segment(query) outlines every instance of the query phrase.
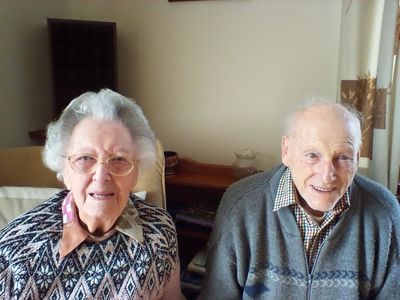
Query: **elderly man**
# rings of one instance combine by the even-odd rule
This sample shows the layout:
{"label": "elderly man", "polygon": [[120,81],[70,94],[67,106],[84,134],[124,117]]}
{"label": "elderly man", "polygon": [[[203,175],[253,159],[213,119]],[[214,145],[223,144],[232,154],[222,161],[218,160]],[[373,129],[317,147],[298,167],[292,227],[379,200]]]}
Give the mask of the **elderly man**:
{"label": "elderly man", "polygon": [[283,165],[269,171],[241,180],[228,189],[221,201],[209,246],[208,266],[201,299],[400,299],[400,209],[395,197],[384,187],[364,177],[356,175],[361,144],[360,122],[355,112],[339,104],[325,101],[319,101],[307,104],[293,113],[288,119],[285,134],[282,139],[281,150]]}

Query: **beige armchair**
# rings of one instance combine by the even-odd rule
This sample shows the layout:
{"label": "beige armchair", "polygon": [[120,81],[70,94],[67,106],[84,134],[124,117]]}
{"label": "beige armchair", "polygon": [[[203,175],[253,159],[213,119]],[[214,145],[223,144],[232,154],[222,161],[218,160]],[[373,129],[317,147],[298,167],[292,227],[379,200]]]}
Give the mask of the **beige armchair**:
{"label": "beige armchair", "polygon": [[[41,157],[42,146],[28,146],[26,147],[6,148],[0,149],[0,229],[7,223],[24,212],[42,202],[55,193],[60,189],[64,188],[63,183],[58,180],[53,172],[48,169],[43,165]],[[152,168],[140,172],[137,184],[132,191],[137,192],[146,191],[146,200],[162,208],[166,208],[164,162],[164,156],[162,144],[157,140],[157,157],[156,162]]]}

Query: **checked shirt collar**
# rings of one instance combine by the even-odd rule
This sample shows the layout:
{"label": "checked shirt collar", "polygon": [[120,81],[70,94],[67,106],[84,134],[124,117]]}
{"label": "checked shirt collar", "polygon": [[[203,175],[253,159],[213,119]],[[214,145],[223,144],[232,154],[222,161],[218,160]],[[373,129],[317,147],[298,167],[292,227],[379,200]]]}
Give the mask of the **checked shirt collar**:
{"label": "checked shirt collar", "polygon": [[304,248],[306,252],[310,271],[312,268],[319,250],[321,247],[323,242],[332,230],[342,214],[344,212],[350,207],[349,195],[348,190],[336,204],[333,209],[325,213],[324,217],[318,221],[312,216],[302,207],[298,203],[298,194],[292,178],[291,172],[289,168],[287,168],[281,177],[275,199],[273,211],[276,211],[284,207],[290,207],[294,215],[304,243]]}

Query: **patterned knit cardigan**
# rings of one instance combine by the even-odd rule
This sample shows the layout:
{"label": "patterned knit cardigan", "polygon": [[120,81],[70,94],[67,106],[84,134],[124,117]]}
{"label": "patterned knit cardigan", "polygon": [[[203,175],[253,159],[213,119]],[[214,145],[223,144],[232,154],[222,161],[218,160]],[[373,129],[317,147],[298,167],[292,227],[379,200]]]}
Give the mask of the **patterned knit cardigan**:
{"label": "patterned knit cardigan", "polygon": [[144,242],[140,243],[126,235],[118,231],[108,239],[96,243],[85,241],[63,259],[59,259],[59,250],[63,227],[61,211],[61,204],[68,191],[63,191],[13,221],[0,231],[0,299],[152,299],[160,297],[166,284],[176,270],[178,262],[176,233],[173,222],[168,214],[163,210],[132,196],[131,200],[136,208],[142,223]]}

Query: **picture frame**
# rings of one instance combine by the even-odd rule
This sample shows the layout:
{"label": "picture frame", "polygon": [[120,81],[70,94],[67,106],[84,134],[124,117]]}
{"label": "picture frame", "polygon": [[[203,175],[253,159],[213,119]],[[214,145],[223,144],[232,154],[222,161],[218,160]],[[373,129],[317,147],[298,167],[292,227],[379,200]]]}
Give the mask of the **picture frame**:
{"label": "picture frame", "polygon": [[191,1],[206,1],[204,0],[168,0],[168,2],[176,2]]}

